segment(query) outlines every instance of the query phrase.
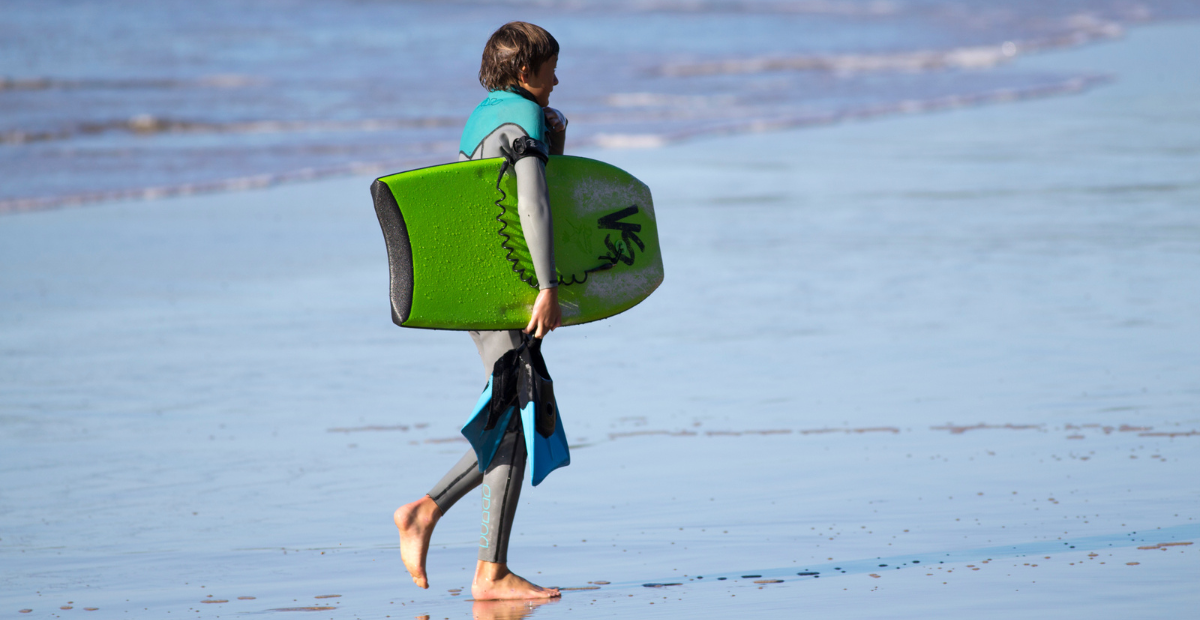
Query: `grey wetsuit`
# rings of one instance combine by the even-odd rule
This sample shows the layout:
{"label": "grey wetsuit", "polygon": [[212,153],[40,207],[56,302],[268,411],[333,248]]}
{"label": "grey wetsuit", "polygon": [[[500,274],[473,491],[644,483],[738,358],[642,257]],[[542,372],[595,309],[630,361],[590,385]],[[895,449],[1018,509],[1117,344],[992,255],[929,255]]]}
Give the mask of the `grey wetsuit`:
{"label": "grey wetsuit", "polygon": [[[477,486],[481,486],[483,510],[481,522],[479,560],[506,564],[508,542],[522,484],[527,457],[520,416],[515,416],[486,472],[480,473],[475,451],[470,449],[428,494],[443,514],[460,499]],[[466,128],[459,156],[460,161],[500,157],[513,158],[514,140],[530,138],[548,145],[552,154],[561,154],[566,131],[552,132],[545,126],[542,110],[527,94],[517,90],[492,92],[471,116]],[[513,167],[517,180],[518,210],[526,243],[529,248],[539,289],[553,288],[558,285],[554,261],[553,226],[545,177],[545,165],[541,159],[531,156],[518,159]],[[499,357],[521,344],[521,330],[470,331],[488,377]]]}

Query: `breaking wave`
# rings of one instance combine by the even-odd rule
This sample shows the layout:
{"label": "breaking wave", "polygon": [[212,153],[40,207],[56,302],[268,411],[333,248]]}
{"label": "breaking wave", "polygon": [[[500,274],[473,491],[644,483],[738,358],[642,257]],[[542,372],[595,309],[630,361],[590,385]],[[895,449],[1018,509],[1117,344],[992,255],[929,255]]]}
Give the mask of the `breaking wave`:
{"label": "breaking wave", "polygon": [[1078,29],[1052,37],[1019,41],[1005,41],[997,44],[955,48],[947,50],[928,50],[873,54],[802,55],[779,57],[764,57],[703,62],[666,64],[655,70],[662,75],[676,77],[727,74],[747,74],[783,71],[822,71],[846,74],[889,71],[914,72],[953,69],[988,69],[1010,61],[1020,54],[1081,45],[1099,40],[1118,38],[1124,34],[1125,29],[1119,23],[1098,20]]}
{"label": "breaking wave", "polygon": [[[1078,93],[1109,81],[1107,76],[1086,76],[1024,89],[1002,89],[965,95],[954,95],[922,100],[905,100],[883,105],[814,114],[799,114],[733,122],[665,133],[596,133],[573,141],[577,146],[625,149],[659,148],[673,143],[709,136],[743,133],[767,132],[806,127],[823,126],[895,115],[927,113],[960,108]],[[248,190],[280,184],[347,175],[378,174],[444,163],[448,160],[442,153],[453,149],[454,143],[439,142],[419,145],[424,154],[393,160],[359,161],[317,168],[307,168],[272,174],[268,173],[172,185],[76,193],[64,195],[8,199],[0,199],[0,214],[50,209],[111,200],[143,199],[148,200],[213,192]],[[633,101],[646,101],[636,94],[613,96]]]}

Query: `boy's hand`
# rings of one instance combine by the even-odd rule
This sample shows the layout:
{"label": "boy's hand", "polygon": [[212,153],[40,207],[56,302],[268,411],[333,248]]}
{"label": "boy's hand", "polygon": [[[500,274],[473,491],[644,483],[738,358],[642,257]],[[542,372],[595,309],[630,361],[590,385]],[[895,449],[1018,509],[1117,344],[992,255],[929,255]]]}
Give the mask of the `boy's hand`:
{"label": "boy's hand", "polygon": [[543,108],[546,124],[552,131],[557,132],[565,131],[568,121],[564,115],[558,110],[547,106]]}
{"label": "boy's hand", "polygon": [[531,319],[524,332],[540,339],[561,325],[561,311],[557,294],[557,288],[549,288],[540,291],[534,303]]}
{"label": "boy's hand", "polygon": [[548,107],[544,107],[543,111],[549,132],[547,140],[551,155],[563,155],[565,151],[565,133],[568,122],[565,116],[559,111],[553,108]]}

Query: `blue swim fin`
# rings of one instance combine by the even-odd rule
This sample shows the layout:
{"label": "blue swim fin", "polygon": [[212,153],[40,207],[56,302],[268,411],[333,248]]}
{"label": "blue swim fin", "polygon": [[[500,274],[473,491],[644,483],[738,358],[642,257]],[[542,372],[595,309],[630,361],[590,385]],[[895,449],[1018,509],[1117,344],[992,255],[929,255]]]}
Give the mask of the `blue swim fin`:
{"label": "blue swim fin", "polygon": [[519,410],[530,466],[532,486],[536,486],[551,472],[570,463],[569,450],[553,390],[553,384],[540,351],[541,340],[522,334],[522,344],[498,358],[488,382],[462,432],[476,452],[480,472],[486,472],[505,433],[510,427],[514,413]]}
{"label": "blue swim fin", "polygon": [[487,428],[492,397],[493,381],[490,377],[488,383],[480,397],[470,417],[461,430],[462,434],[468,441],[476,453],[480,473],[485,472],[495,454],[506,431],[508,430],[515,407],[508,407],[491,428]]}
{"label": "blue swim fin", "polygon": [[536,486],[552,471],[570,463],[568,446],[553,389],[553,384],[540,351],[542,340],[531,338],[525,341],[518,370],[517,397],[530,465],[532,486]]}
{"label": "blue swim fin", "polygon": [[[539,433],[535,417],[536,402],[529,402],[521,412],[522,424],[526,442],[526,446],[530,461],[531,483],[535,487],[550,473],[556,469],[571,464],[567,441],[561,420],[557,415],[552,433],[547,437]],[[556,412],[558,407],[554,402]]]}

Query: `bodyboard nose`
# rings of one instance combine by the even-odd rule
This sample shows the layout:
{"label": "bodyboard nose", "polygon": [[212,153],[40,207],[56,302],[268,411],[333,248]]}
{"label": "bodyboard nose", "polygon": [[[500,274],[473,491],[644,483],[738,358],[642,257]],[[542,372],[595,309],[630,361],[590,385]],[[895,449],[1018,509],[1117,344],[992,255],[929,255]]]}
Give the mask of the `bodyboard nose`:
{"label": "bodyboard nose", "polygon": [[413,266],[411,245],[405,220],[391,189],[382,179],[376,179],[370,187],[375,208],[385,241],[389,262],[392,315],[393,323],[402,326],[411,312],[413,291]]}

